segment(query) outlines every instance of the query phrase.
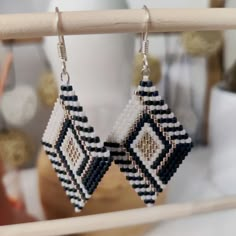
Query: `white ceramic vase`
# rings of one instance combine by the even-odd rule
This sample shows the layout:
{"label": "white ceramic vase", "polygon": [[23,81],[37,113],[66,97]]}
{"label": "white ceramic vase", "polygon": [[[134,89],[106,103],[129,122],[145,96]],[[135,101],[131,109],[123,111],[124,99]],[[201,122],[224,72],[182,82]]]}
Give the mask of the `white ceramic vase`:
{"label": "white ceramic vase", "polygon": [[210,146],[212,150],[211,163],[211,176],[213,181],[220,191],[225,194],[236,194],[236,189],[233,187],[236,181],[236,173],[235,169],[236,163],[236,102],[236,94],[231,92],[225,91],[217,85],[213,90],[211,96],[211,107],[209,119],[209,134]]}
{"label": "white ceramic vase", "polygon": [[[132,68],[134,52],[134,34],[103,34],[99,35],[65,36],[68,58],[68,69],[72,83],[81,103],[84,107],[90,123],[95,126],[96,133],[104,139],[109,132],[118,115],[122,110],[128,100],[130,93],[130,88]],[[79,0],[60,1],[54,0],[50,2],[49,11],[54,11],[56,5],[59,7],[60,11],[91,10],[115,8],[127,8],[126,1],[122,0],[117,1],[103,0],[98,1],[94,0],[89,0],[85,1]],[[48,37],[45,41],[44,47],[54,72],[58,80],[61,66],[58,58],[56,45],[57,41],[57,37]]]}

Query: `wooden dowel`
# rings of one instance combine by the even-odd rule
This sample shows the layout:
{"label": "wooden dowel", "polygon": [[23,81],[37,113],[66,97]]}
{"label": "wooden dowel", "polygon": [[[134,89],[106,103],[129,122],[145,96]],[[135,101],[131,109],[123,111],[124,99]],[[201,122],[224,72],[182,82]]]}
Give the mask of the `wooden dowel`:
{"label": "wooden dowel", "polygon": [[[153,32],[169,32],[207,30],[217,30],[232,29],[236,28],[236,9],[222,8],[206,9],[150,9],[151,20],[150,31]],[[144,29],[145,13],[143,9],[136,9],[134,10],[117,10],[95,11],[67,12],[61,12],[62,26],[62,30],[65,35],[82,34],[110,33],[125,32],[140,32]],[[0,15],[0,39],[6,39],[27,38],[47,36],[52,35],[56,35],[56,30],[55,13],[38,13],[36,14],[8,14]]]}
{"label": "wooden dowel", "polygon": [[141,224],[154,223],[162,221],[181,218],[203,213],[207,213],[236,208],[236,197],[226,197],[224,198],[208,201],[178,204],[173,204],[165,205],[149,208],[145,208],[109,213],[63,219],[30,223],[20,224],[16,225],[2,226],[0,228],[0,235],[3,236],[43,236],[48,236],[65,235],[77,233],[81,233],[122,227],[138,225]]}

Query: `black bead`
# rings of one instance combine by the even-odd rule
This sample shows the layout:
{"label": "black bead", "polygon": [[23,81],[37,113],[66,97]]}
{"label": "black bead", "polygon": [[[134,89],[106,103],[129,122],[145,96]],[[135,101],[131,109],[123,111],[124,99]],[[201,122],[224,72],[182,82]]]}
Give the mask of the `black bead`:
{"label": "black bead", "polygon": [[158,96],[159,95],[158,91],[154,91],[153,94],[153,96]]}

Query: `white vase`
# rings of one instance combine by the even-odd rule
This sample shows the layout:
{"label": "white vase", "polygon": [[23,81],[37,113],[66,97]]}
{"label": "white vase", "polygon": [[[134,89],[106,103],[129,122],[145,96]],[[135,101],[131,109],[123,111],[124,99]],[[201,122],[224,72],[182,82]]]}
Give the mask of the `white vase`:
{"label": "white vase", "polygon": [[236,123],[235,125],[236,117],[236,94],[231,92],[226,91],[222,89],[217,85],[213,90],[211,96],[211,107],[209,119],[209,136],[210,146],[212,150],[211,163],[210,165],[211,169],[211,176],[213,181],[222,193],[229,194],[236,194],[236,189],[232,187],[236,181],[236,173],[235,169],[236,163]]}
{"label": "white vase", "polygon": [[[103,34],[99,35],[65,36],[68,58],[68,69],[72,83],[81,103],[84,107],[90,123],[95,126],[96,133],[104,138],[109,132],[116,118],[125,105],[129,97],[131,78],[134,50],[134,34]],[[102,0],[99,1],[93,0],[82,1],[78,0],[69,0],[65,1],[51,1],[48,11],[54,11],[56,4],[61,11],[92,10],[112,8],[127,8],[126,1],[122,0],[118,1]],[[44,47],[54,72],[58,80],[61,66],[58,58],[56,45],[57,41],[57,37],[48,37],[45,41]]]}

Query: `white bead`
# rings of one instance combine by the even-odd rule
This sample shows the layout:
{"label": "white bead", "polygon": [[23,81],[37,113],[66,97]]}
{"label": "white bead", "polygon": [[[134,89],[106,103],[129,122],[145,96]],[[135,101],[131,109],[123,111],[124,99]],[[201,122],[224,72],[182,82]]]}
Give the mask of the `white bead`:
{"label": "white bead", "polygon": [[191,143],[192,142],[191,138],[188,138],[186,141],[186,143]]}
{"label": "white bead", "polygon": [[180,122],[178,120],[175,125],[177,127],[181,126],[180,125]]}
{"label": "white bead", "polygon": [[183,135],[187,132],[184,130],[183,130],[179,132],[181,133],[179,134]]}
{"label": "white bead", "polygon": [[165,104],[162,106],[162,110],[167,110],[168,108],[167,104]]}
{"label": "white bead", "polygon": [[163,114],[162,116],[163,118],[167,118],[167,114]]}
{"label": "white bead", "polygon": [[173,118],[174,116],[173,112],[172,114],[171,112],[168,116],[168,118]]}
{"label": "white bead", "polygon": [[153,87],[150,87],[150,92],[154,92],[156,90],[155,86],[151,86]]}

